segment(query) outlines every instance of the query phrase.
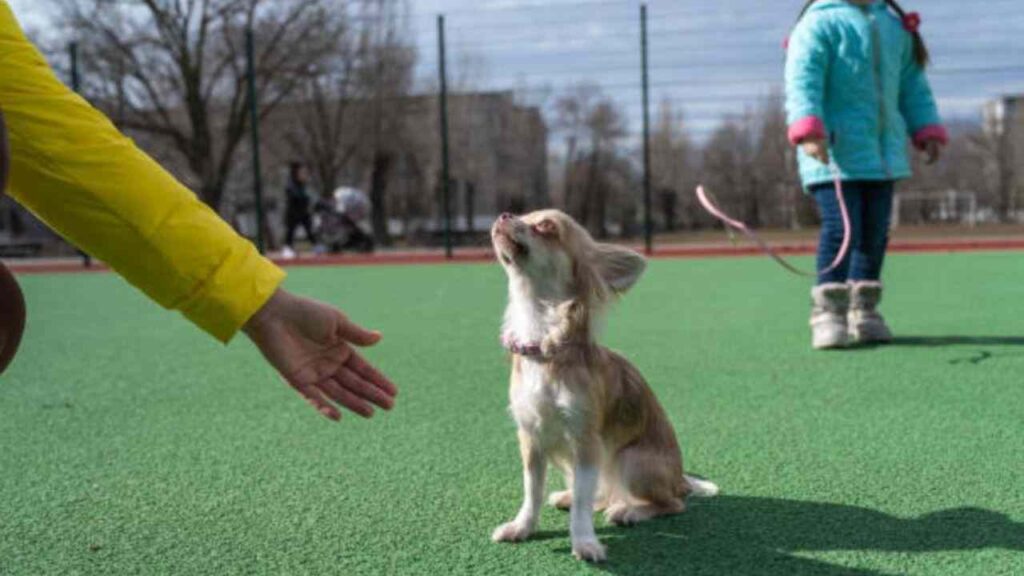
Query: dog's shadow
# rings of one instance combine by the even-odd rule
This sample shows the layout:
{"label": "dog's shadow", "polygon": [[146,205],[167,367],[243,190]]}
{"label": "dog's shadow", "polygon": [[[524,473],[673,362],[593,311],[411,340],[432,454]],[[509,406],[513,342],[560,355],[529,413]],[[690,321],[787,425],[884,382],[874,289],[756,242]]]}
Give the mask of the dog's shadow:
{"label": "dog's shadow", "polygon": [[[884,572],[839,565],[799,556],[801,552],[830,551],[875,551],[899,553],[929,552],[999,548],[1024,551],[1024,523],[1016,523],[1003,513],[976,508],[954,508],[906,519],[865,508],[838,504],[724,495],[710,500],[691,499],[688,511],[680,515],[658,519],[630,528],[609,526],[597,529],[608,549],[609,561],[597,567],[612,574],[631,576],[664,574],[713,575],[769,574],[837,576],[842,575],[878,575]],[[540,539],[562,537],[566,534],[544,533],[538,535]],[[559,548],[558,553],[569,553],[569,548]]]}

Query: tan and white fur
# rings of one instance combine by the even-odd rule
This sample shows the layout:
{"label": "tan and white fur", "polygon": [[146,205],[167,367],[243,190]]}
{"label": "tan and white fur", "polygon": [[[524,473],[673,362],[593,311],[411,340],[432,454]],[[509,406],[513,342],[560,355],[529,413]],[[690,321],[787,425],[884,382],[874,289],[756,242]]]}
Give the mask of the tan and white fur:
{"label": "tan and white fur", "polygon": [[597,344],[596,338],[604,309],[616,295],[626,292],[639,278],[647,265],[641,255],[624,248],[595,242],[583,228],[561,211],[545,210],[518,217],[503,213],[491,230],[494,249],[509,279],[509,301],[505,315],[503,339],[513,353],[510,398],[512,415],[516,421],[523,468],[524,498],[517,517],[493,531],[492,540],[502,542],[524,541],[535,529],[544,494],[548,463],[563,471],[567,488],[550,496],[552,506],[570,510],[570,535],[574,557],[589,561],[603,561],[607,553],[594,532],[593,510],[603,510],[609,522],[625,525],[683,511],[687,495],[713,496],[719,489],[710,482],[685,475],[674,429],[639,371],[622,356]]}

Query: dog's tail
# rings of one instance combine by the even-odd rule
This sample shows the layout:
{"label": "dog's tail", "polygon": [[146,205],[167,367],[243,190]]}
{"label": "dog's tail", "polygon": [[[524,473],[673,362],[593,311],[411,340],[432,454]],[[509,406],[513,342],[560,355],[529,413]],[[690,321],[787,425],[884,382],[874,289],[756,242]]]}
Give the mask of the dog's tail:
{"label": "dog's tail", "polygon": [[691,496],[702,497],[712,497],[719,494],[719,487],[714,483],[708,480],[689,475],[684,475],[685,482],[688,484],[687,494]]}

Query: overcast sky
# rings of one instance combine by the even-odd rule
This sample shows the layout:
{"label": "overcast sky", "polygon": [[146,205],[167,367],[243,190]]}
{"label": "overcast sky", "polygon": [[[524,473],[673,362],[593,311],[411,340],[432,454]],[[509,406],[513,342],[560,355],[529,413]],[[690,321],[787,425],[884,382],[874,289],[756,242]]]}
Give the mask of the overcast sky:
{"label": "overcast sky", "polygon": [[[561,86],[579,79],[592,79],[631,109],[632,129],[639,130],[639,45],[638,2],[589,0],[416,0],[416,29],[420,31],[424,65],[432,68],[436,60],[431,15],[446,11],[454,51],[463,50],[482,60],[486,86]],[[782,42],[804,0],[650,0],[649,14],[652,102],[670,98],[683,106],[693,127],[703,130],[717,122],[724,113],[737,112],[780,85],[784,58]],[[934,57],[932,83],[946,116],[976,116],[985,101],[999,95],[1024,91],[1024,12],[1021,0],[996,0],[972,4],[958,0],[918,0],[903,6],[922,10],[923,30]]]}
{"label": "overcast sky", "polygon": [[[628,0],[412,0],[411,24],[420,52],[419,76],[430,82],[436,77],[436,14],[447,14],[451,79],[479,88],[520,88],[528,97],[541,101],[549,88],[555,91],[583,79],[598,84],[627,111],[633,132],[640,129],[639,48],[639,2]],[[692,129],[703,133],[725,114],[740,112],[780,84],[784,55],[781,44],[804,0],[650,0],[649,14],[652,102],[671,99],[684,109]],[[923,31],[935,58],[931,78],[945,116],[976,116],[985,101],[999,95],[1024,91],[1024,15],[1020,0],[994,0],[972,4],[961,0],[905,1],[905,8],[922,10]],[[47,18],[39,0],[9,0],[20,18],[31,26],[45,26]]]}

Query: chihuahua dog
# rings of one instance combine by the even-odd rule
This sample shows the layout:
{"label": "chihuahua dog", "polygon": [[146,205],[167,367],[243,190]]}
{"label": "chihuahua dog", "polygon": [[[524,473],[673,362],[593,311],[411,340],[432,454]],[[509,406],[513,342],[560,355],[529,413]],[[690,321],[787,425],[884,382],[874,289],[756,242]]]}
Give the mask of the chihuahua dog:
{"label": "chihuahua dog", "polygon": [[595,342],[603,311],[614,297],[633,287],[647,266],[643,257],[628,249],[595,242],[584,229],[563,212],[545,209],[522,217],[502,214],[491,229],[493,248],[509,279],[509,297],[501,340],[512,355],[510,409],[516,422],[524,475],[524,501],[515,519],[496,528],[491,538],[498,543],[526,540],[536,527],[549,462],[562,471],[567,489],[550,495],[549,504],[570,511],[570,532],[573,556],[596,563],[606,558],[606,551],[595,535],[593,510],[603,510],[608,521],[625,526],[660,516],[682,512],[688,495],[713,496],[719,489],[711,482],[684,475],[680,450],[670,421],[638,370],[623,357]]}

